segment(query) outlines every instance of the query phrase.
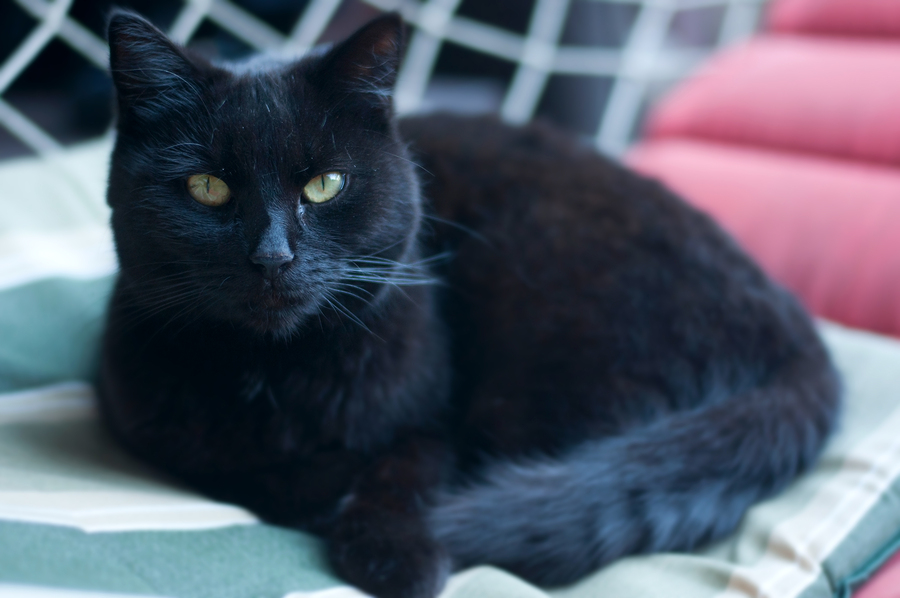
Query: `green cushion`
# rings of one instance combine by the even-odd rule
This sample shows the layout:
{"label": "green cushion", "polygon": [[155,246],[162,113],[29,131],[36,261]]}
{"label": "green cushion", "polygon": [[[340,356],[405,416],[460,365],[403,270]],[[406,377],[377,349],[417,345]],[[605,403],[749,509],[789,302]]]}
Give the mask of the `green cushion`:
{"label": "green cushion", "polygon": [[[19,160],[0,167],[0,363],[0,596],[78,598],[104,592],[119,595],[226,598],[319,596],[325,598],[360,596],[333,576],[325,564],[319,540],[301,533],[262,524],[241,508],[208,501],[124,455],[99,426],[91,387],[103,314],[115,267],[102,192],[108,142],[97,142],[48,159]],[[754,507],[733,536],[692,554],[663,554],[626,558],[567,588],[538,589],[500,570],[482,566],[453,576],[445,594],[454,598],[546,597],[719,598],[750,595],[811,598],[838,595],[865,576],[900,540],[900,342],[823,323],[821,329],[845,379],[847,401],[843,423],[818,466],[779,496]]]}

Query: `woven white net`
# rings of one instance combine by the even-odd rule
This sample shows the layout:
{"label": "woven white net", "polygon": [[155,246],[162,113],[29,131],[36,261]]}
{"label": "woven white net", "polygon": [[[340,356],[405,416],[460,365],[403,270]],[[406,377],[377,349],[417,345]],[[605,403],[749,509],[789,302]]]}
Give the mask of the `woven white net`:
{"label": "woven white net", "polygon": [[[598,149],[617,156],[628,146],[647,103],[662,88],[685,75],[710,52],[748,36],[756,28],[763,0],[533,0],[525,31],[515,31],[462,13],[462,0],[360,0],[369,8],[400,11],[413,28],[396,90],[396,105],[401,114],[428,108],[428,96],[440,82],[435,76],[435,68],[443,47],[454,44],[489,60],[509,62],[512,76],[496,85],[499,112],[508,122],[524,122],[533,118],[554,76],[603,80],[607,83],[603,97],[596,100],[593,131],[581,133],[592,135]],[[55,39],[62,42],[99,69],[106,69],[107,51],[104,39],[71,15],[72,0],[12,0],[33,19],[33,28],[0,65],[0,126],[37,154],[60,149],[63,143],[7,98],[9,88]],[[230,0],[184,0],[167,31],[179,42],[189,43],[204,24],[212,23],[252,49],[280,47],[299,52],[315,45],[351,0],[309,0],[290,28],[275,28],[258,14]],[[629,16],[619,24],[613,44],[601,39],[595,22],[583,20],[585,4],[619,5]],[[692,36],[703,40],[691,39],[691,24],[700,21],[704,30]],[[577,43],[568,42],[574,30]]]}

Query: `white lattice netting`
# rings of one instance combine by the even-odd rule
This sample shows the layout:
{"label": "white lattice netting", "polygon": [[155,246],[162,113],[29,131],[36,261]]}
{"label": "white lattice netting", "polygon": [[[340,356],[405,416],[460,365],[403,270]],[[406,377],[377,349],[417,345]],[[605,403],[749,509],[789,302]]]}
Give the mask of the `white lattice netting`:
{"label": "white lattice netting", "polygon": [[[509,122],[525,122],[534,117],[546,95],[553,80],[603,81],[603,93],[564,99],[562,113],[568,112],[567,103],[591,114],[579,132],[593,138],[598,148],[611,154],[619,154],[628,146],[647,103],[659,90],[685,75],[710,52],[748,36],[755,29],[763,0],[527,0],[497,4],[522,12],[518,30],[472,16],[471,3],[458,0],[313,0],[297,2],[299,14],[293,22],[275,26],[257,13],[251,0],[190,0],[172,3],[175,16],[166,29],[180,43],[191,43],[203,26],[213,25],[251,49],[283,48],[299,53],[326,38],[326,33],[348,15],[398,9],[413,28],[396,90],[396,106],[401,114],[426,109],[437,99],[436,105],[453,106],[453,101],[440,100],[442,93],[470,99],[487,90],[494,99],[481,107],[496,110]],[[73,0],[1,0],[29,15],[32,27],[19,44],[0,60],[0,127],[36,153],[47,153],[65,144],[13,101],[8,92],[52,42],[61,42],[102,71],[107,67],[107,46],[100,35],[73,16]],[[469,62],[508,63],[508,75],[485,86],[481,80],[446,85],[437,66],[442,51],[450,45],[466,49]],[[608,15],[618,15],[611,24]]]}

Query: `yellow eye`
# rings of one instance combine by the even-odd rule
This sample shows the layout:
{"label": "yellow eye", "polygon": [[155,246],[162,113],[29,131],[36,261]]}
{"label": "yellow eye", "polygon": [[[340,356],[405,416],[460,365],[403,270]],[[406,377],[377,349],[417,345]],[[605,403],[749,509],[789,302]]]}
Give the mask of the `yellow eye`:
{"label": "yellow eye", "polygon": [[223,205],[229,201],[230,197],[230,190],[226,183],[220,179],[214,176],[206,174],[200,174],[189,177],[187,183],[188,189],[192,197],[201,204],[214,207]]}
{"label": "yellow eye", "polygon": [[322,203],[332,199],[343,189],[346,177],[342,174],[337,172],[329,172],[315,177],[309,181],[303,190],[304,196],[310,201],[314,203]]}

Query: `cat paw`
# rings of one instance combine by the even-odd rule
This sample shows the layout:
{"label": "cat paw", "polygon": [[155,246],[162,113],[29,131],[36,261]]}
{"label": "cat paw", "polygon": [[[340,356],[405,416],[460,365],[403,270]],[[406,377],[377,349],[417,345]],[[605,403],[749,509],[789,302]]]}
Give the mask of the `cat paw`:
{"label": "cat paw", "polygon": [[338,523],[329,536],[328,557],[333,567],[340,576],[365,592],[379,598],[434,598],[443,588],[451,568],[449,558],[441,546],[433,540],[420,521],[384,514],[376,516],[345,520]]}

